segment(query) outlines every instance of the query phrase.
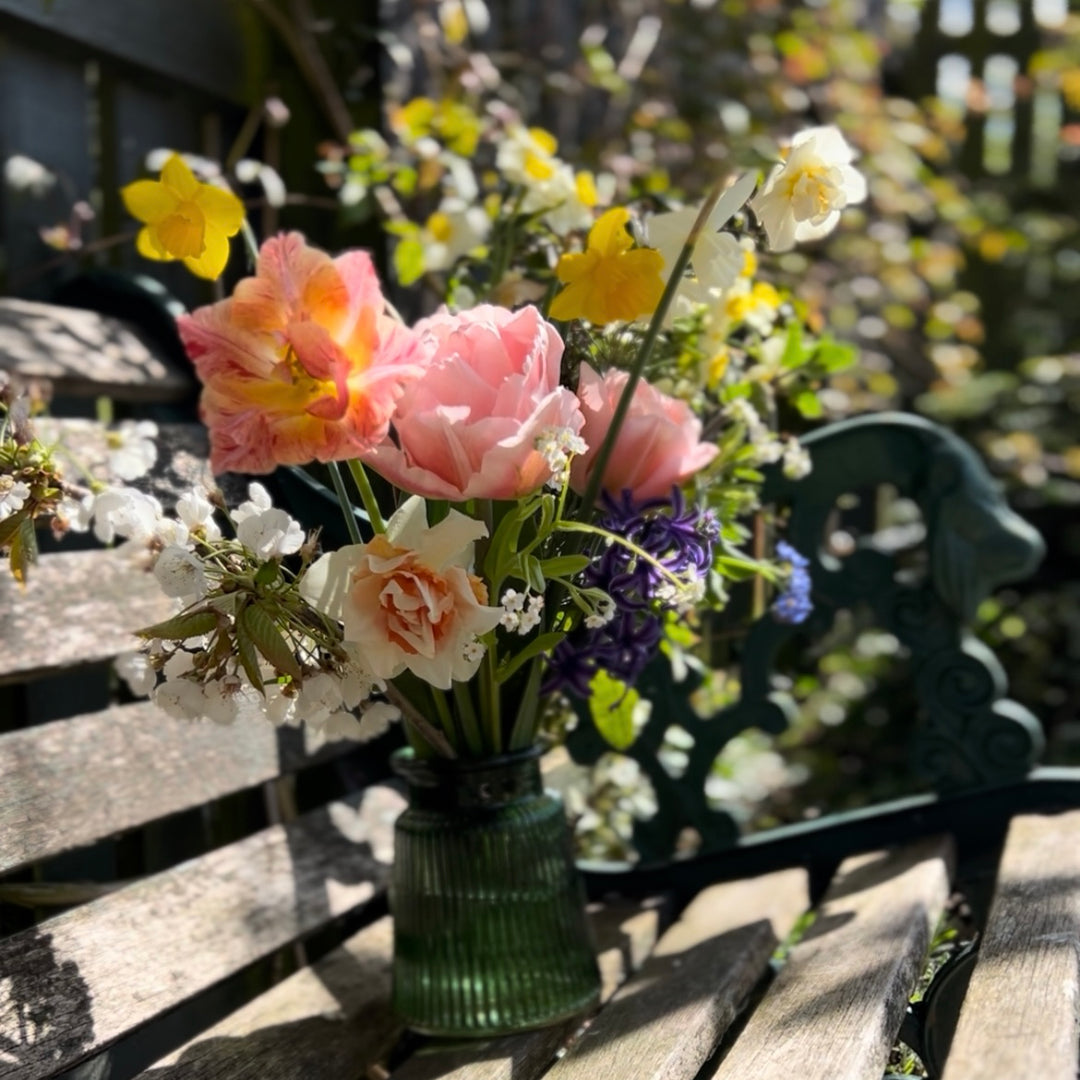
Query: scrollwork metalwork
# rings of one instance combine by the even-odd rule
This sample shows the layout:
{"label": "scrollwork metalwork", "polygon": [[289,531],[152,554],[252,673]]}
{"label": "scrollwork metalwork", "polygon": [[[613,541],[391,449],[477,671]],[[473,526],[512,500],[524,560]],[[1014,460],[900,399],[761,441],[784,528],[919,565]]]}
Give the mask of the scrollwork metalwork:
{"label": "scrollwork metalwork", "polygon": [[[789,507],[786,538],[810,559],[815,612],[803,628],[783,626],[767,614],[750,628],[743,653],[740,701],[705,720],[689,705],[697,677],[676,683],[664,658],[650,665],[636,688],[654,704],[650,718],[629,754],[638,761],[656,788],[658,814],[635,831],[635,842],[644,861],[669,858],[684,827],[697,829],[705,849],[731,846],[739,834],[733,815],[709,806],[704,787],[714,760],[732,737],[753,727],[776,733],[788,726],[791,704],[773,692],[771,675],[779,652],[796,633],[820,636],[830,628],[839,610],[868,606],[878,625],[893,632],[908,650],[923,721],[912,736],[915,764],[938,790],[1002,783],[1026,775],[1044,746],[1040,724],[1026,708],[1005,698],[1005,677],[993,654],[965,631],[979,603],[998,585],[1028,576],[1041,559],[1045,548],[1039,534],[1007,506],[976,453],[958,437],[925,419],[901,414],[878,414],[826,426],[803,439],[814,466],[809,477],[789,481],[776,466],[767,471],[763,501]],[[889,483],[919,506],[925,522],[930,571],[924,581],[912,581],[901,575],[895,554],[877,549],[873,537],[862,540],[850,557],[839,559],[821,550],[827,522],[841,495]],[[682,727],[695,739],[686,771],[676,781],[655,760],[669,724]],[[590,764],[609,748],[590,722],[586,705],[567,745],[576,762]]]}

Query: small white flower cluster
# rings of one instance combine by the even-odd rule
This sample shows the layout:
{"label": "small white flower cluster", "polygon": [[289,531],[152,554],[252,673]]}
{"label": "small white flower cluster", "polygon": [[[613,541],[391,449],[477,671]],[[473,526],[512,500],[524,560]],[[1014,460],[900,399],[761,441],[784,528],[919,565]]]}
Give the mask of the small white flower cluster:
{"label": "small white flower cluster", "polygon": [[304,542],[305,535],[301,526],[284,511],[273,507],[269,494],[261,484],[251,483],[248,490],[249,498],[237,508],[233,515],[238,541],[263,560],[297,553]]}
{"label": "small white flower cluster", "polygon": [[584,621],[585,627],[589,629],[599,629],[611,622],[615,616],[617,608],[614,601],[609,597],[605,597],[596,606],[595,611],[587,615]]}
{"label": "small white flower cluster", "polygon": [[564,793],[567,809],[574,819],[576,853],[581,857],[603,859],[634,859],[632,844],[635,820],[645,820],[655,815],[658,806],[655,791],[648,777],[634,759],[613,752],[601,756],[593,768],[582,775],[580,783],[568,788]]}
{"label": "small white flower cluster", "polygon": [[791,438],[785,443],[782,468],[785,477],[791,480],[799,480],[810,474],[812,470],[812,461],[809,453],[803,445],[795,438]]}
{"label": "small white flower cluster", "polygon": [[800,480],[811,472],[812,464],[809,453],[796,438],[782,440],[767,427],[754,407],[744,398],[737,398],[728,404],[725,411],[730,420],[745,424],[751,445],[755,448],[755,459],[758,464],[772,464],[782,460],[783,473],[789,479]]}
{"label": "small white flower cluster", "polygon": [[56,175],[36,160],[21,154],[14,154],[4,162],[4,180],[8,187],[15,191],[27,193],[35,197],[41,197],[54,187],[57,180]]}
{"label": "small white flower cluster", "polygon": [[542,611],[544,606],[544,598],[539,595],[530,595],[528,591],[521,593],[513,589],[507,589],[502,596],[503,613],[499,622],[505,629],[523,635],[527,634],[540,624]]}
{"label": "small white flower cluster", "polygon": [[654,592],[654,596],[664,604],[673,607],[680,613],[691,610],[704,599],[706,591],[705,579],[700,578],[681,580],[678,584],[666,580],[659,585]]}
{"label": "small white flower cluster", "polygon": [[552,474],[547,482],[548,486],[557,490],[561,489],[565,481],[573,456],[586,453],[588,447],[584,440],[569,427],[546,427],[538,434],[535,444],[536,449],[544,459]]}
{"label": "small white flower cluster", "polygon": [[22,481],[15,481],[10,475],[1,475],[0,480],[0,522],[22,509],[31,492],[30,486]]}

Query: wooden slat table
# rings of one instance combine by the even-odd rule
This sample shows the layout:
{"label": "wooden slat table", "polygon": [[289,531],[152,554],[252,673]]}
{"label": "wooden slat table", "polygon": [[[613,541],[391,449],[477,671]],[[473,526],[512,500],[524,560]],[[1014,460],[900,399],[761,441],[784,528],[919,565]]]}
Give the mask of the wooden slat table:
{"label": "wooden slat table", "polygon": [[[816,909],[816,920],[778,964],[774,954],[811,906],[807,872],[799,867],[710,886],[677,912],[664,897],[596,905],[593,917],[604,984],[603,1005],[594,1016],[541,1031],[477,1043],[441,1044],[406,1034],[390,1011],[392,928],[385,897],[400,791],[363,773],[365,753],[346,743],[307,747],[300,736],[243,718],[230,728],[176,722],[146,702],[84,711],[75,697],[67,717],[26,727],[10,715],[0,738],[0,918],[31,903],[50,918],[4,927],[0,942],[0,1080],[50,1077],[173,1080],[260,1078],[438,1080],[785,1080],[794,1075],[832,1080],[880,1080],[953,881],[955,855],[949,837],[922,839],[895,850],[858,854],[841,863]],[[998,873],[998,889],[946,1069],[945,1080],[1066,1079],[1076,1075],[1080,984],[1080,813],[1015,818]],[[132,645],[124,632],[161,616],[164,602],[140,561],[123,551],[93,550],[45,555],[25,591],[0,584],[0,679],[20,685],[101,662]],[[265,800],[262,820],[234,822],[231,834],[208,828],[200,850],[82,888],[57,876],[69,862],[114,844],[119,851],[148,826],[195,813],[211,823],[226,805],[254,792]],[[299,810],[287,795],[308,789]]]}

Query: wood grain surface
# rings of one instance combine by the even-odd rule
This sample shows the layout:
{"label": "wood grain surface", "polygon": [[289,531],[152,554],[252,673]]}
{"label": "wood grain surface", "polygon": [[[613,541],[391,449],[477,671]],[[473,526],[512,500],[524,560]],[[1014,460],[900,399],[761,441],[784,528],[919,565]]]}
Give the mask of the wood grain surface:
{"label": "wood grain surface", "polygon": [[1080,810],[1054,817],[1022,816],[1012,821],[998,872],[995,895],[945,1067],[942,1080],[1075,1080],[1078,1073],[1080,986]]}
{"label": "wood grain surface", "polygon": [[391,1012],[392,927],[388,916],[368,926],[318,962],[299,971],[141,1073],[143,1080],[340,1080],[364,1077],[367,1067],[379,1061],[401,1032],[401,1025]]}
{"label": "wood grain surface", "polygon": [[26,588],[20,587],[6,572],[0,576],[0,684],[41,676],[49,671],[107,660],[139,645],[132,631],[170,617],[172,603],[162,592],[155,578],[124,550],[116,549],[46,554],[30,568]]}
{"label": "wood grain surface", "polygon": [[384,889],[392,856],[393,821],[404,802],[394,790],[376,785],[354,800],[336,803],[193,860],[0,941],[0,1079],[31,1080],[55,1075],[221,980],[367,902]]}
{"label": "wood grain surface", "polygon": [[790,870],[758,878],[714,886],[700,893],[663,937],[639,974],[620,990],[546,1075],[546,1080],[693,1080],[765,971],[771,954],[809,904],[807,878],[802,870]]}
{"label": "wood grain surface", "polygon": [[722,1080],[880,1080],[906,1008],[908,997],[920,975],[932,933],[948,897],[951,844],[947,839],[932,838],[894,853],[863,855],[845,860],[826,894],[816,920],[804,938],[793,947],[784,966],[711,1077]]}
{"label": "wood grain surface", "polygon": [[180,720],[169,716],[149,702],[139,702],[0,735],[0,874],[24,865],[253,786],[316,761],[327,760],[357,747],[356,742],[342,741],[307,750],[304,732],[291,728],[276,728],[259,716],[242,717],[229,726]]}
{"label": "wood grain surface", "polygon": [[0,368],[28,378],[48,379],[57,394],[75,397],[107,396],[130,402],[164,402],[182,400],[195,392],[194,375],[175,366],[159,356],[133,328],[121,321],[92,311],[6,298],[0,300]]}

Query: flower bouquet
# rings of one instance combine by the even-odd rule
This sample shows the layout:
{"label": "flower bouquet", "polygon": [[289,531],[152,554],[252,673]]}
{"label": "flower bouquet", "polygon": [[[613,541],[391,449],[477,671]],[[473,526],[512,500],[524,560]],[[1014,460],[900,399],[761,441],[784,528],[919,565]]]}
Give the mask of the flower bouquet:
{"label": "flower bouquet", "polygon": [[598,994],[598,977],[561,806],[542,786],[538,761],[545,724],[568,694],[587,701],[602,733],[626,721],[621,704],[652,657],[684,647],[701,611],[725,604],[728,584],[751,575],[790,587],[774,605],[777,618],[800,620],[808,611],[799,557],[770,561],[742,520],[755,507],[761,464],[778,461],[793,476],[809,467],[796,441],[781,439],[768,421],[784,379],[806,396],[813,379],[849,359],[842,347],[810,332],[803,312],[757,276],[755,242],[766,237],[777,250],[821,234],[865,188],[836,129],[805,131],[761,186],[753,172],[715,186],[700,205],[647,214],[640,205],[602,208],[596,185],[560,160],[547,133],[513,124],[486,134],[497,167],[493,190],[470,192],[438,110],[412,109],[427,130],[396,149],[433,141],[453,192],[420,226],[390,215],[399,280],[423,276],[450,304],[409,327],[383,295],[371,256],[358,250],[331,257],[290,232],[256,245],[239,199],[222,184],[201,181],[178,154],[165,161],[160,179],[134,182],[123,196],[142,226],[137,249],[150,260],[182,259],[195,274],[216,278],[229,258],[228,236],[244,232],[254,269],[224,299],[179,318],[179,333],[199,376],[214,473],[266,474],[281,466],[324,465],[351,542],[324,551],[316,522],[297,523],[257,482],[233,510],[213,491],[191,490],[167,517],[152,498],[125,487],[79,492],[56,478],[48,451],[5,420],[0,481],[0,540],[24,574],[36,516],[152,544],[155,576],[178,609],[170,619],[143,630],[144,649],[123,661],[126,677],[172,715],[225,722],[253,709],[277,724],[303,724],[320,738],[369,737],[399,719],[409,743],[395,761],[410,790],[410,807],[399,820],[391,899],[395,922],[395,1004],[416,1029],[448,1035],[492,1034],[550,1023],[588,1008]]}

